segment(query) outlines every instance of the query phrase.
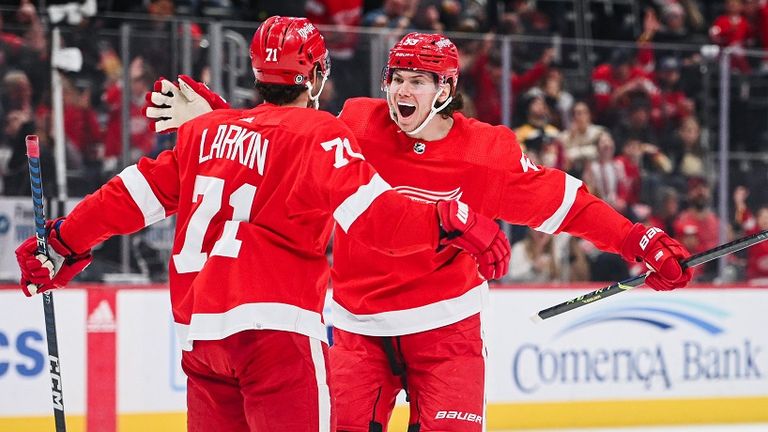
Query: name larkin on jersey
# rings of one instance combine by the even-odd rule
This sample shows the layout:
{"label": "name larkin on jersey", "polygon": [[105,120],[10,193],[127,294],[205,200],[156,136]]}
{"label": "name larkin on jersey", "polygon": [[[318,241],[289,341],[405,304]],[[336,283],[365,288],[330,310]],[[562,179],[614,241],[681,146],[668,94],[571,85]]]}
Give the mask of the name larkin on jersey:
{"label": "name larkin on jersey", "polygon": [[269,141],[258,132],[235,125],[219,125],[212,142],[207,142],[208,134],[208,128],[204,129],[200,143],[199,164],[214,159],[226,159],[238,162],[252,170],[255,163],[259,174],[263,175]]}

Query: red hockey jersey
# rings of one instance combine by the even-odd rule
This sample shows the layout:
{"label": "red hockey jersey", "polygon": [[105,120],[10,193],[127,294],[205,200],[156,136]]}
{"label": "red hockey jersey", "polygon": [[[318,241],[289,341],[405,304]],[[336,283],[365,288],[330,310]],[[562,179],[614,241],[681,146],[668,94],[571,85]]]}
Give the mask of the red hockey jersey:
{"label": "red hockey jersey", "polygon": [[174,319],[184,349],[191,349],[193,340],[221,339],[245,329],[270,329],[296,332],[326,341],[326,330],[320,318],[330,274],[325,252],[334,223],[366,250],[373,247],[383,256],[435,251],[438,241],[438,219],[435,207],[414,202],[394,192],[362,157],[354,137],[345,125],[328,113],[307,109],[263,104],[251,110],[217,110],[180,127],[177,146],[153,160],[145,158],[125,170],[74,208],[62,228],[62,237],[75,251],[83,251],[112,235],[133,232],[175,213],[177,218],[170,270],[170,288]]}
{"label": "red hockey jersey", "polygon": [[[610,207],[589,193],[579,180],[560,171],[534,165],[522,152],[513,132],[502,126],[492,126],[455,113],[453,127],[444,139],[431,142],[419,141],[402,132],[390,118],[386,101],[379,99],[356,98],[346,101],[340,117],[352,130],[366,158],[395,189],[415,200],[431,202],[441,199],[460,199],[481,214],[515,224],[526,225],[547,233],[568,232],[587,239],[603,250],[617,253],[632,224]],[[479,312],[487,285],[478,274],[476,264],[471,256],[452,247],[435,254],[426,252],[394,257],[369,248],[338,230],[334,240],[333,289],[332,313],[335,326],[355,333],[378,336],[400,335],[424,331],[453,323]]]}

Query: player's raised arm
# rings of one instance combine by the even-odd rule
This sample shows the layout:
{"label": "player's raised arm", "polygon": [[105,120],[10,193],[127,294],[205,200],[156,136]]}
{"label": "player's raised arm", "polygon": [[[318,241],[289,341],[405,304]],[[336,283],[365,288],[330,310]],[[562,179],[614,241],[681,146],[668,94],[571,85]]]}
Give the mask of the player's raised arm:
{"label": "player's raised arm", "polygon": [[[111,236],[135,232],[174,213],[177,205],[179,188],[178,169],[175,151],[169,150],[160,154],[157,159],[142,158],[137,164],[129,166],[92,194],[87,196],[65,217],[50,221],[46,223],[49,245],[49,256],[42,257],[36,252],[34,236],[28,239],[15,251],[22,275],[21,286],[27,296],[64,286],[92,261],[91,248]],[[37,287],[36,292],[30,292],[27,288],[31,283]]]}
{"label": "player's raised arm", "polygon": [[[690,255],[685,248],[660,229],[633,223],[606,203],[590,193],[582,181],[560,170],[536,165],[520,150],[515,141],[513,148],[518,154],[512,167],[502,175],[502,191],[499,195],[499,216],[509,223],[525,225],[542,232],[550,234],[565,232],[590,241],[601,250],[619,254],[627,261],[645,262],[654,272],[647,278],[647,284],[656,290],[667,290],[684,286],[691,280],[691,270],[683,270],[678,262]],[[510,132],[511,140],[515,136]]]}

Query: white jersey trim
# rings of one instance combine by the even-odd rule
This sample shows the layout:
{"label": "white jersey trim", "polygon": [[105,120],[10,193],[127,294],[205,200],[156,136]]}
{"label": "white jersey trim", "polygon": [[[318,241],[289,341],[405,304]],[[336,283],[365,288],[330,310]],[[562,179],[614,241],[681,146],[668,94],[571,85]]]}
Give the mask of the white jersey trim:
{"label": "white jersey trim", "polygon": [[555,233],[560,227],[568,214],[574,203],[577,195],[578,190],[582,185],[582,181],[568,174],[565,174],[565,184],[563,198],[560,206],[553,214],[538,227],[534,230],[549,234]]}
{"label": "white jersey trim", "polygon": [[194,340],[220,340],[244,330],[274,330],[287,331],[302,334],[318,340],[327,343],[327,331],[319,313],[300,308],[296,306],[282,303],[265,302],[242,304],[222,313],[199,313],[193,314],[189,325],[175,323],[176,330],[182,349],[186,351],[192,351]]}
{"label": "white jersey trim", "polygon": [[333,217],[346,234],[349,228],[360,215],[365,212],[374,200],[383,193],[392,189],[390,185],[377,174],[373,175],[369,183],[360,187],[357,191],[345,199],[333,213]]}
{"label": "white jersey trim", "polygon": [[165,219],[166,215],[164,208],[154,193],[145,177],[138,169],[136,165],[132,165],[127,167],[118,175],[122,180],[131,197],[142,213],[144,217],[144,223],[146,227],[158,221]]}
{"label": "white jersey trim", "polygon": [[489,288],[486,281],[457,297],[414,308],[370,314],[355,314],[345,309],[334,300],[331,301],[331,315],[334,326],[345,331],[370,336],[395,336],[416,333],[441,327],[460,321],[481,311]]}

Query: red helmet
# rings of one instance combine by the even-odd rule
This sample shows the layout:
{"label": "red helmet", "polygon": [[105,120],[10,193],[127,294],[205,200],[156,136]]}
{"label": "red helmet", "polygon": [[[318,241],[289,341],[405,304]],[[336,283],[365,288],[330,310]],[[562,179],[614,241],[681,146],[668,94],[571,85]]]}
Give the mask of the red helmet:
{"label": "red helmet", "polygon": [[323,37],[313,24],[304,18],[272,16],[261,24],[254,35],[250,49],[252,65],[256,81],[271,84],[294,85],[301,85],[309,81],[314,70],[315,65],[319,65],[320,71],[325,77],[330,71],[329,55]]}
{"label": "red helmet", "polygon": [[429,34],[413,32],[406,35],[389,51],[389,57],[384,76],[385,83],[389,84],[394,69],[406,69],[431,72],[437,75],[441,83],[451,80],[452,94],[455,90],[459,73],[459,61],[457,48],[448,38],[437,34]]}

